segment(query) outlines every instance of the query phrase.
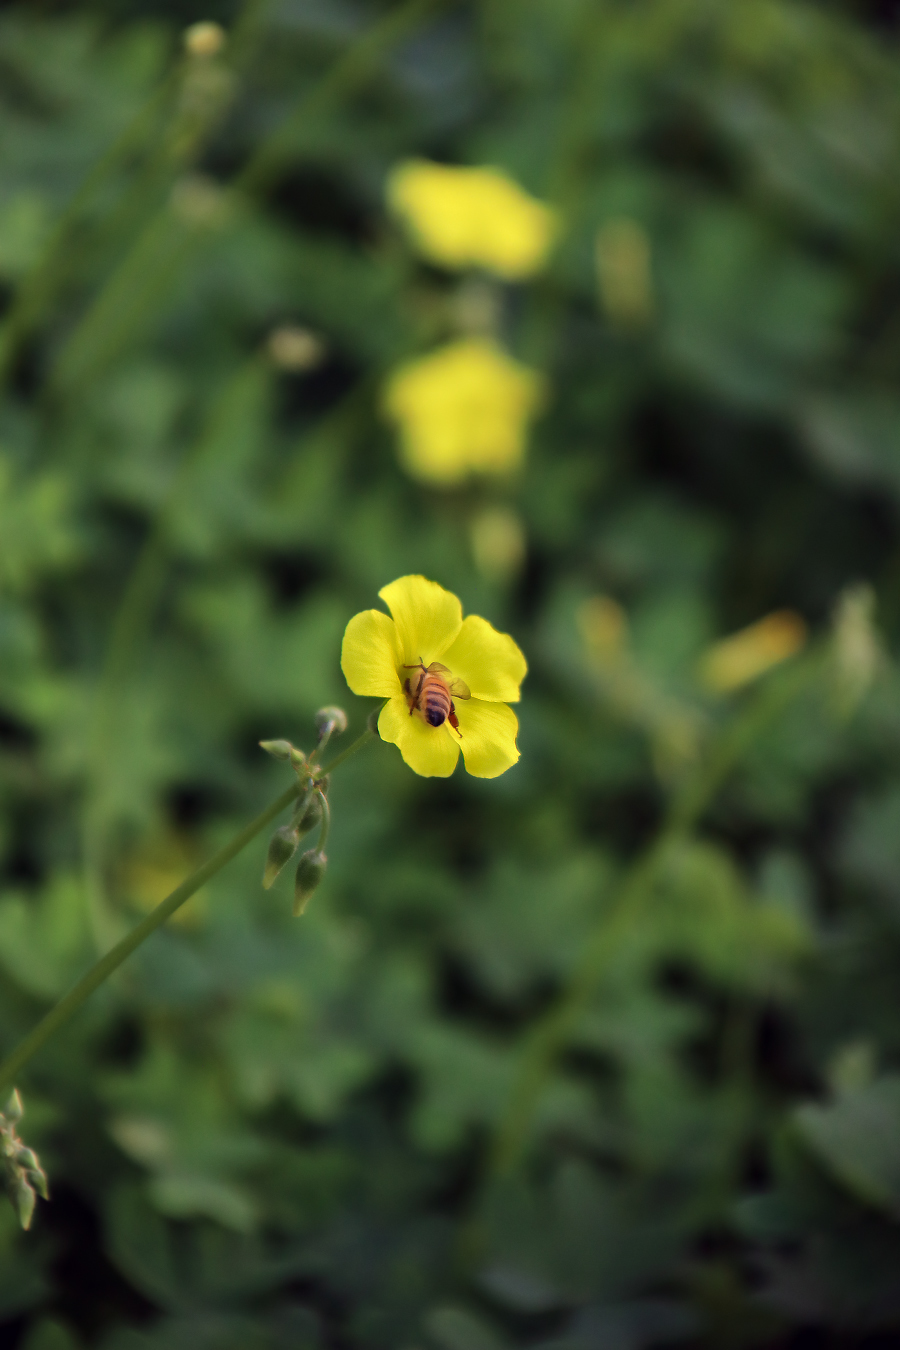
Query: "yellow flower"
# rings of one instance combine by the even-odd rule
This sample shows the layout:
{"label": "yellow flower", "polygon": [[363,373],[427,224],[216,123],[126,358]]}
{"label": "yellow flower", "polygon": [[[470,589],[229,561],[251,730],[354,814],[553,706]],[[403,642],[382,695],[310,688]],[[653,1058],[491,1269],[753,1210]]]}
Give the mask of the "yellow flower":
{"label": "yellow flower", "polygon": [[551,208],[530,196],[502,171],[490,168],[470,168],[442,165],[423,160],[409,160],[395,167],[388,181],[388,200],[392,209],[407,220],[422,255],[432,261],[455,270],[479,265],[508,280],[521,280],[534,274],[543,264],[557,231],[557,217]]}
{"label": "yellow flower", "polygon": [[[393,617],[376,610],[363,611],[350,620],[343,639],[341,666],[352,692],[387,699],[377,721],[380,738],[398,746],[405,762],[419,775],[448,777],[454,770],[461,749],[468,773],[481,778],[494,778],[518,761],[516,716],[506,704],[519,701],[519,686],[527,671],[526,660],[511,636],[499,633],[485,619],[472,615],[463,620],[459,598],[420,575],[409,575],[390,583],[378,593]],[[455,680],[464,682],[472,697],[453,696],[459,735],[448,720],[432,726],[404,688],[407,681],[415,678],[420,662],[426,667],[438,661],[446,671],[441,677],[452,691]]]}
{"label": "yellow flower", "polygon": [[390,377],[384,391],[384,411],[399,425],[403,464],[414,477],[443,487],[459,483],[474,471],[502,473],[518,468],[523,456],[528,422],[542,402],[543,382],[540,375],[512,360],[493,342],[478,337],[455,342],[425,357],[402,365]]}
{"label": "yellow flower", "polygon": [[800,615],[790,610],[782,610],[773,613],[733,635],[716,643],[708,649],[700,663],[699,674],[702,683],[715,693],[729,693],[754,680],[801,649],[806,640],[807,632],[806,624]]}

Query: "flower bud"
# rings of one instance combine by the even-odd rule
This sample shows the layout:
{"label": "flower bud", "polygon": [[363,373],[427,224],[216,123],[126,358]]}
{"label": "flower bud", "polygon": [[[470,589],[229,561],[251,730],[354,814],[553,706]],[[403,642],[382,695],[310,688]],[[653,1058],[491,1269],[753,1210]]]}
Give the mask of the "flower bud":
{"label": "flower bud", "polygon": [[267,342],[267,350],[270,358],[277,367],[291,373],[301,373],[313,370],[320,365],[326,354],[326,347],[321,338],[307,329],[293,325],[283,325],[272,331]]}
{"label": "flower bud", "polygon": [[10,1197],[17,1212],[20,1224],[23,1230],[29,1230],[32,1219],[36,1201],[35,1192],[24,1176],[19,1176],[10,1192]]}
{"label": "flower bud", "polygon": [[293,824],[284,826],[276,830],[270,840],[263,877],[263,888],[269,889],[285,865],[291,860],[298,846],[300,835],[299,831]]}
{"label": "flower bud", "polygon": [[18,1090],[13,1090],[4,1113],[0,1114],[0,1178],[17,1213],[22,1229],[28,1229],[32,1220],[36,1201],[36,1192],[47,1200],[48,1194],[47,1178],[36,1153],[19,1139],[15,1128],[23,1113],[23,1106]]}
{"label": "flower bud", "polygon": [[300,836],[312,830],[320,823],[322,816],[322,809],[321,800],[316,792],[309,799],[299,805],[292,824]]}
{"label": "flower bud", "polygon": [[260,747],[267,753],[277,760],[285,762],[289,761],[293,762],[293,756],[298,753],[288,740],[281,739],[275,740],[263,741],[259,742]]}
{"label": "flower bud", "polygon": [[327,856],[319,850],[308,850],[301,858],[296,874],[293,912],[295,916],[302,915],[310,898],[323,879],[327,864]]}
{"label": "flower bud", "polygon": [[225,32],[219,24],[211,21],[201,21],[193,24],[186,29],[183,36],[185,48],[190,56],[202,58],[209,58],[217,55],[224,45],[225,41]]}
{"label": "flower bud", "polygon": [[320,709],[315,716],[315,720],[321,739],[334,733],[340,734],[346,731],[348,723],[346,714],[343,709],[335,706],[327,706]]}
{"label": "flower bud", "polygon": [[6,1106],[3,1112],[6,1122],[13,1124],[17,1123],[22,1117],[24,1109],[20,1094],[17,1089],[14,1088],[9,1098]]}

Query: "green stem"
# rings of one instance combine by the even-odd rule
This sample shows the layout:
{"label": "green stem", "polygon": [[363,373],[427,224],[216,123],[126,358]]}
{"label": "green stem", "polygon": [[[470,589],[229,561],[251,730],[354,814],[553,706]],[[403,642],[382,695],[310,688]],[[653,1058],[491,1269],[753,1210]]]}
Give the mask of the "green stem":
{"label": "green stem", "polygon": [[319,769],[317,776],[320,779],[328,775],[365,745],[376,738],[376,733],[368,726],[355,741],[341,753]]}
{"label": "green stem", "polygon": [[390,12],[359,37],[324,77],[302,96],[290,115],[256,151],[232,184],[233,190],[255,195],[265,190],[295,151],[297,138],[306,121],[325,112],[341,98],[353,90],[377,65],[379,61],[431,12],[443,7],[445,0],[410,0]]}
{"label": "green stem", "polygon": [[[306,789],[300,781],[294,783],[207,862],[188,877],[143,920],[91,967],[74,986],[44,1017],[0,1065],[0,1093],[14,1082],[23,1067],[126,959],[204,885],[234,858]],[[320,774],[331,771],[375,736],[368,727],[348,749],[334,759]]]}
{"label": "green stem", "polygon": [[183,457],[144,542],[117,607],[96,690],[87,746],[85,810],[83,816],[84,877],[90,918],[98,948],[104,951],[120,935],[109,906],[104,874],[110,819],[109,803],[104,801],[103,785],[109,760],[117,742],[122,698],[130,670],[137,660],[137,651],[152,627],[155,610],[166,581],[170,545],[169,532],[172,515],[182,504],[195,466],[216,442],[216,438],[236,416],[235,397],[239,402],[248,388],[266,376],[267,367],[263,357],[253,357],[227,384],[207,417],[205,425]]}
{"label": "green stem", "polygon": [[317,849],[320,853],[324,852],[325,845],[327,841],[331,823],[331,814],[329,805],[325,794],[320,787],[316,791],[320,799],[322,807],[322,822],[317,845]]}
{"label": "green stem", "polygon": [[18,344],[40,317],[42,311],[55,292],[72,242],[73,230],[94,193],[144,140],[154,121],[170,97],[180,72],[172,72],[158,89],[151,94],[145,104],[90,171],[57,222],[37,263],[22,282],[0,325],[0,385],[5,381]]}
{"label": "green stem", "polygon": [[500,1176],[514,1170],[523,1154],[543,1086],[552,1069],[553,1064],[590,1004],[597,987],[648,900],[659,869],[673,844],[690,833],[726,778],[768,724],[820,676],[828,652],[820,646],[768,684],[725,732],[705,763],[674,798],[659,835],[629,867],[610,907],[605,911],[586,944],[564,990],[556,1002],[535,1025],[527,1039],[514,1083],[494,1140],[489,1169]]}

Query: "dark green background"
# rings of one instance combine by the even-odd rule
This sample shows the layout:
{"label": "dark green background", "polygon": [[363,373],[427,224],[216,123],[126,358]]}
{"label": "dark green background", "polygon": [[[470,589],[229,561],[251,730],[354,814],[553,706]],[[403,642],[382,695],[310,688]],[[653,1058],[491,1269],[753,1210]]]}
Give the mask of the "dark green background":
{"label": "dark green background", "polygon": [[[0,1345],[35,1350],[250,1350],[637,1350],[648,1345],[893,1347],[900,1334],[900,681],[890,656],[900,628],[900,68],[893,6],[731,0],[494,0],[413,7],[351,0],[285,0],[221,6],[85,2],[7,6],[0,16],[0,340],[4,385],[0,425],[0,1038],[9,1048],[134,916],[134,859],[162,856],[173,881],[284,788],[287,776],[255,743],[279,735],[309,748],[316,707],[340,701],[358,732],[370,708],[347,693],[337,662],[344,623],[395,576],[422,571],[518,640],[528,656],[518,767],[495,781],[417,779],[392,747],[372,746],[335,776],[329,875],[301,922],[292,918],[289,882],[261,891],[262,840],[214,882],[190,921],[155,936],[22,1076],[25,1138],[41,1151],[53,1187],[28,1236],[0,1209]],[[504,292],[503,341],[546,373],[552,393],[517,482],[436,494],[404,478],[376,404],[386,370],[447,337],[454,277],[418,263],[382,207],[386,171],[408,155],[499,165],[564,214],[567,234],[544,276]],[[812,626],[809,653],[729,701],[703,695],[694,668],[707,643],[785,605]],[[626,215],[651,239],[656,316],[642,332],[621,331],[598,306],[592,247],[597,226]],[[577,634],[577,605],[600,592],[625,606],[643,701],[629,707],[592,668]],[[842,687],[831,619],[841,593],[872,584],[881,652],[855,705]],[[525,568],[505,585],[479,575],[470,551],[471,518],[493,501],[519,512],[528,538]],[[264,354],[267,334],[285,320],[309,325],[328,342],[328,360],[308,376],[280,374]],[[198,18],[219,18],[232,35],[217,64],[186,68],[179,31]],[[696,759],[659,765],[672,726],[696,728]],[[704,788],[693,813],[659,842],[666,810]]]}

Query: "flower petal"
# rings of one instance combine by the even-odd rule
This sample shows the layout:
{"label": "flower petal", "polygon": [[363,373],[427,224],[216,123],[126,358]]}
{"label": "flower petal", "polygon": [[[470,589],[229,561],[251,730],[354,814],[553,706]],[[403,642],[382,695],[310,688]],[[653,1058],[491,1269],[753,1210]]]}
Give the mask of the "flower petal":
{"label": "flower petal", "polygon": [[447,723],[437,728],[429,726],[418,716],[411,715],[405,698],[392,698],[384,707],[379,715],[378,730],[381,739],[397,745],[406,764],[419,775],[446,777],[452,774],[458,759],[460,744],[458,738]]}
{"label": "flower petal", "polygon": [[489,702],[474,699],[455,703],[462,736],[461,745],[467,770],[471,775],[483,778],[495,778],[518,761],[519,753],[516,743],[518,724],[515,714],[505,703]]}
{"label": "flower petal", "polygon": [[455,639],[462,625],[462,611],[459,599],[438,584],[418,575],[410,575],[398,579],[379,590],[379,596],[387,604],[395,621],[399,640],[400,664],[414,664],[421,660],[426,666],[440,657]]}
{"label": "flower petal", "polygon": [[348,623],[342,643],[341,666],[350,689],[356,694],[383,697],[397,697],[399,684],[398,667],[401,663],[396,626],[392,619],[380,611],[368,610],[357,614]]}
{"label": "flower petal", "polygon": [[445,650],[442,659],[454,676],[462,678],[468,685],[473,698],[494,702],[517,702],[520,697],[519,687],[527,672],[527,661],[511,636],[499,632],[485,619],[474,615],[466,618],[455,641]]}

